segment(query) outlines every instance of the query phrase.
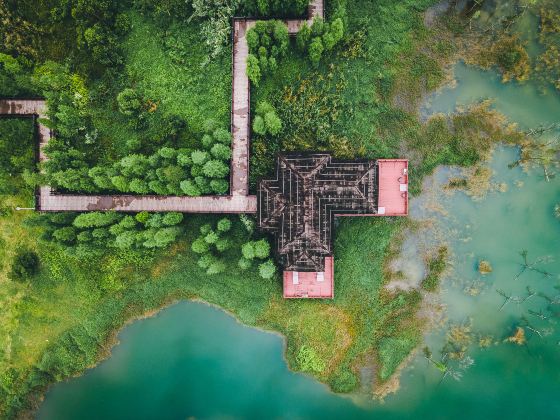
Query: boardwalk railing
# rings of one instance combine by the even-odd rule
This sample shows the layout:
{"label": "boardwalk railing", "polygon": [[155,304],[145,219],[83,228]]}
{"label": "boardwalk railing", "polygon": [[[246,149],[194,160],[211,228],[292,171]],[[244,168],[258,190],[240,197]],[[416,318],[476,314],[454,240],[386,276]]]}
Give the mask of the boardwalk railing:
{"label": "boardwalk railing", "polygon": [[[250,115],[250,86],[246,71],[246,62],[248,51],[246,33],[254,24],[256,20],[240,18],[233,18],[232,72],[232,106],[231,113],[232,151],[230,187],[230,196],[207,196],[197,197],[175,196],[161,196],[56,194],[49,185],[38,187],[36,209],[43,211],[98,211],[109,210],[129,212],[152,211],[173,211],[189,213],[256,213],[257,207],[256,197],[249,194]],[[0,115],[13,115],[46,118],[47,107],[44,100],[28,99],[0,99]],[[52,137],[51,129],[38,122],[39,161],[43,163],[47,158],[42,149]],[[308,13],[308,23],[318,16],[323,17],[324,11],[323,0],[312,0]],[[289,34],[295,34],[306,20],[286,20]]]}

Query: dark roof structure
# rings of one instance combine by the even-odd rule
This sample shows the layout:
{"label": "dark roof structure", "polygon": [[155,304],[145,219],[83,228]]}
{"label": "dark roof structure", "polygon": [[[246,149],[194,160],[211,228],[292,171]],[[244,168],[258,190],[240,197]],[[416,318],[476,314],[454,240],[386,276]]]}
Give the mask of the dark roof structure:
{"label": "dark roof structure", "polygon": [[335,160],[329,153],[292,153],[277,156],[276,179],[261,180],[258,186],[258,222],[260,229],[276,234],[277,244],[277,253],[286,271],[303,271],[324,272],[325,258],[333,254],[332,234],[334,215],[376,215],[378,206],[377,160]]}

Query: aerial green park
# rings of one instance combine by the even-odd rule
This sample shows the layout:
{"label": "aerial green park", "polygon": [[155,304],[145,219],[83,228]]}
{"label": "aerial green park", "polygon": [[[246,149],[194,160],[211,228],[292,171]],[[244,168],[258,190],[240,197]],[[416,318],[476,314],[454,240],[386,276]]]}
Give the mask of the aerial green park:
{"label": "aerial green park", "polygon": [[560,2],[549,0],[0,0],[0,419],[406,419],[560,419],[560,61]]}

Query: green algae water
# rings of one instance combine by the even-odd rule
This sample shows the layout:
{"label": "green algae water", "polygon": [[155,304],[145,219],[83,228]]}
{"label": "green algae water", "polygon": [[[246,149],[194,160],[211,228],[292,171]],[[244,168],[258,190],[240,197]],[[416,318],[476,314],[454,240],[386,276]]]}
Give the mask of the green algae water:
{"label": "green algae water", "polygon": [[[358,405],[352,399],[335,395],[309,377],[289,371],[283,358],[283,340],[279,336],[245,327],[220,310],[200,303],[182,302],[164,310],[155,317],[136,322],[123,330],[111,357],[84,375],[52,387],[38,413],[38,419],[129,419],[240,418],[403,419],[497,419],[560,419],[560,221],[554,217],[554,205],[560,202],[560,176],[547,183],[538,168],[525,172],[521,168],[507,169],[519,152],[516,148],[498,147],[487,166],[492,172],[491,183],[496,186],[481,200],[474,200],[462,192],[443,193],[442,187],[457,169],[440,167],[426,185],[428,192],[411,202],[411,216],[419,220],[430,219],[435,222],[434,235],[450,248],[453,270],[442,284],[441,299],[446,317],[441,326],[426,336],[426,342],[437,361],[450,325],[467,325],[472,339],[465,352],[475,363],[460,372],[462,378],[445,377],[419,353],[402,374],[401,389],[382,403],[362,402]],[[455,68],[456,86],[443,89],[428,100],[423,112],[425,116],[438,112],[451,113],[458,107],[486,99],[494,99],[493,106],[524,129],[560,121],[560,95],[550,92],[544,96],[531,84],[502,84],[497,73],[471,68],[460,63]],[[526,342],[521,345],[506,341],[519,327],[523,328]],[[492,265],[492,273],[480,275],[477,265],[483,259]],[[526,250],[530,268],[521,274],[522,250]]]}

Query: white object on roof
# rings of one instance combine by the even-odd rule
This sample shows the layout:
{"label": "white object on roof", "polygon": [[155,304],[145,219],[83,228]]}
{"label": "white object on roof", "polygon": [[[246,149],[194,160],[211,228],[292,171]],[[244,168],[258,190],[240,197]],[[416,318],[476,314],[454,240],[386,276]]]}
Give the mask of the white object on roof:
{"label": "white object on roof", "polygon": [[400,184],[400,191],[402,192],[406,192],[407,190],[407,184]]}
{"label": "white object on roof", "polygon": [[403,168],[403,175],[407,175],[408,171],[408,168]]}
{"label": "white object on roof", "polygon": [[299,284],[299,272],[293,272],[292,275],[293,284],[295,285]]}
{"label": "white object on roof", "polygon": [[324,280],[324,272],[317,272],[317,276],[316,278],[317,282],[323,282]]}
{"label": "white object on roof", "polygon": [[378,214],[381,215],[385,214],[385,207],[378,207]]}

